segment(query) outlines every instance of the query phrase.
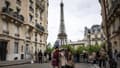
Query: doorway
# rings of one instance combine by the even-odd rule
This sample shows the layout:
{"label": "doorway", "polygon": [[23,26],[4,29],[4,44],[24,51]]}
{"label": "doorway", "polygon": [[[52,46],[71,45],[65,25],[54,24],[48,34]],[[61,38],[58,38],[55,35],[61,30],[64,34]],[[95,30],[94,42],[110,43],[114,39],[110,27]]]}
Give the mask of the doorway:
{"label": "doorway", "polygon": [[0,61],[6,61],[7,49],[7,42],[5,41],[0,41]]}

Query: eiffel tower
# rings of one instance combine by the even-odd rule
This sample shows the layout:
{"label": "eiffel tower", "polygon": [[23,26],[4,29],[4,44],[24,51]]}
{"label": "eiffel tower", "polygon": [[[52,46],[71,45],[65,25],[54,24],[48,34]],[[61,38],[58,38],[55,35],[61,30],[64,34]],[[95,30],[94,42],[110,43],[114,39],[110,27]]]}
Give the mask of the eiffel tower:
{"label": "eiffel tower", "polygon": [[60,45],[60,46],[68,44],[67,43],[67,35],[65,30],[64,17],[64,8],[63,10],[64,5],[63,0],[61,0],[60,7],[60,12],[61,14],[60,19],[61,17],[60,22],[60,26],[59,31],[58,38]]}

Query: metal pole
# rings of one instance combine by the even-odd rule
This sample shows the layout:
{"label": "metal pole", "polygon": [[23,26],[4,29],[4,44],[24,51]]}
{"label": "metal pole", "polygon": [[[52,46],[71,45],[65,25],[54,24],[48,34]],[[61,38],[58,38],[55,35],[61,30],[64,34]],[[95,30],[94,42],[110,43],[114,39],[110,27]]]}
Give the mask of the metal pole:
{"label": "metal pole", "polygon": [[91,39],[90,35],[90,31],[89,29],[88,33],[89,45],[91,49]]}

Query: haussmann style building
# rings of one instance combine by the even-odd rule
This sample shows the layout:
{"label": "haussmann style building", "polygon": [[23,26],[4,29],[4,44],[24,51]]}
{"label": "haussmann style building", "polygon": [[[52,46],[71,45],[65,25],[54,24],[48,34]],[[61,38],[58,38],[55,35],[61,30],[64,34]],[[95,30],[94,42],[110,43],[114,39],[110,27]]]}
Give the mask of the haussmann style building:
{"label": "haussmann style building", "polygon": [[46,48],[48,32],[47,28],[48,24],[48,0],[0,0],[0,61],[9,61],[18,60],[27,59],[31,58],[31,56],[35,57],[35,53],[37,53],[41,50],[43,52],[44,52]]}
{"label": "haussmann style building", "polygon": [[[105,34],[105,35],[108,39],[110,43],[107,47],[106,45],[106,49],[110,48],[108,47],[112,48],[113,51],[116,50],[120,51],[120,0],[99,0],[101,7],[102,22],[102,28]],[[109,46],[110,45],[112,46]]]}
{"label": "haussmann style building", "polygon": [[83,42],[84,41],[86,46],[89,45],[103,45],[105,42],[105,36],[101,27],[101,25],[93,25],[91,28],[85,27],[84,36]]}

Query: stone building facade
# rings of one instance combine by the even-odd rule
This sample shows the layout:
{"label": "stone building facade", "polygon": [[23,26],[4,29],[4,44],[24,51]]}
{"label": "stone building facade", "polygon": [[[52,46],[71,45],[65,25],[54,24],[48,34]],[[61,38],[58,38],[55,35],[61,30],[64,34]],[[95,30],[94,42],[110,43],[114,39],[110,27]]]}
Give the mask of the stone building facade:
{"label": "stone building facade", "polygon": [[85,42],[85,45],[102,45],[105,41],[105,37],[100,25],[93,25],[90,29],[86,27],[85,28],[84,37],[83,41]]}
{"label": "stone building facade", "polygon": [[44,52],[46,48],[48,32],[47,28],[48,26],[48,0],[0,0],[0,61],[10,61],[17,60],[28,59],[32,57],[30,56],[35,56],[35,53],[38,53],[41,49],[43,53]]}
{"label": "stone building facade", "polygon": [[112,44],[112,50],[118,49],[116,50],[120,51],[120,0],[99,0],[101,7],[102,22],[102,28],[104,32],[106,37],[107,37],[107,34],[109,39],[111,46]]}

